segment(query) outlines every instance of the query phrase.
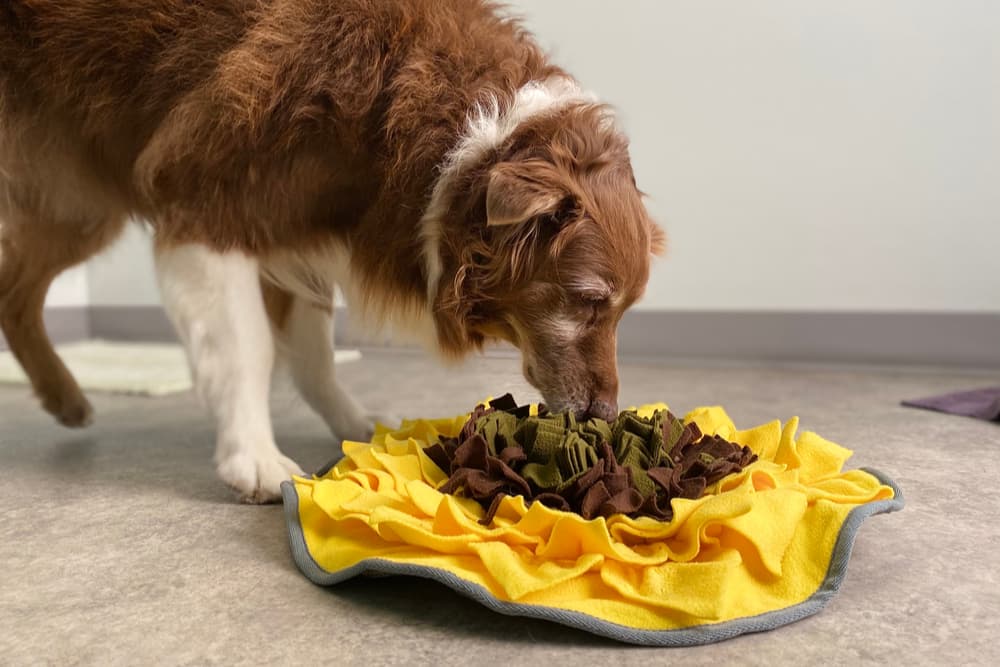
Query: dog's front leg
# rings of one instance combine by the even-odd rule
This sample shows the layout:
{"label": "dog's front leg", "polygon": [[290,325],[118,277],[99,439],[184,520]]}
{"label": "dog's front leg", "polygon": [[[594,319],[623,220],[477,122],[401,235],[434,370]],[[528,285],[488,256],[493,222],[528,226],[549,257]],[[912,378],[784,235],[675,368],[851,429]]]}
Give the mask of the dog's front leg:
{"label": "dog's front leg", "polygon": [[156,254],[157,274],[165,307],[185,346],[198,394],[211,410],[217,421],[216,465],[219,476],[239,493],[243,501],[253,503],[271,502],[280,498],[280,483],[294,474],[303,474],[298,465],[280,452],[274,441],[269,411],[270,380],[274,358],[273,340],[262,298],[256,260],[237,252],[220,254],[196,243],[177,246],[158,246]]}
{"label": "dog's front leg", "polygon": [[[296,386],[309,405],[325,420],[336,438],[366,442],[374,432],[374,419],[366,414],[358,401],[336,381],[336,373],[333,340],[333,322],[332,313],[328,307],[314,304],[300,297],[295,296],[283,335],[285,343],[284,348]],[[328,301],[332,305],[332,294]]]}

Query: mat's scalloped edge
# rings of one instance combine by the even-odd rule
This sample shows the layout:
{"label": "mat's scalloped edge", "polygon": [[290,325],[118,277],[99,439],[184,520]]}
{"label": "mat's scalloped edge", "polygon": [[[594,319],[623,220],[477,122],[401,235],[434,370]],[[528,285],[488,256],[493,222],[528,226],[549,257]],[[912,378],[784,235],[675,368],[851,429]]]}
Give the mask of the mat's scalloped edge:
{"label": "mat's scalloped edge", "polygon": [[872,515],[898,511],[904,507],[904,499],[900,489],[888,476],[874,469],[861,468],[894,490],[893,499],[867,503],[852,510],[842,525],[825,578],[815,593],[805,601],[785,608],[750,617],[677,629],[663,630],[638,629],[610,622],[579,612],[499,600],[482,587],[464,580],[450,572],[431,567],[403,564],[376,558],[367,559],[338,572],[328,572],[317,564],[307,549],[298,511],[298,495],[293,482],[287,481],[282,484],[284,509],[292,554],[295,562],[304,575],[317,585],[330,586],[365,573],[422,577],[436,581],[498,613],[546,620],[626,643],[649,646],[676,647],[709,644],[749,633],[766,631],[801,620],[822,610],[834,596],[844,581],[856,534],[865,520]]}

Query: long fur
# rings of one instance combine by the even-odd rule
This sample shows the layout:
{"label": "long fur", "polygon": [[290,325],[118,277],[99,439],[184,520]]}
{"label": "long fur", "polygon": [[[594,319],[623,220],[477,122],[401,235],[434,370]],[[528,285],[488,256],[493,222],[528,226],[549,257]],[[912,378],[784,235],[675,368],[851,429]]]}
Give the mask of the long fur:
{"label": "long fur", "polygon": [[[248,361],[249,346],[224,339],[240,335],[240,312],[262,346],[261,313],[268,313],[276,340],[300,358],[300,386],[331,426],[358,432],[370,423],[333,379],[331,363],[301,364],[301,350],[328,336],[330,307],[335,285],[372,325],[410,331],[445,357],[460,357],[492,340],[506,340],[522,348],[525,374],[553,407],[608,416],[617,406],[616,328],[623,311],[643,294],[652,254],[662,249],[663,235],[650,220],[633,177],[626,141],[610,112],[549,60],[519,22],[484,0],[216,0],[7,0],[0,9],[0,326],[46,408],[69,427],[89,423],[91,408],[48,342],[40,319],[45,293],[57,272],[87,259],[114,239],[130,216],[150,221],[169,309],[183,337],[214,341],[209,355],[188,347],[195,371],[212,387],[236,386],[242,367],[266,368]],[[273,496],[274,479],[292,468],[269,444],[266,423],[237,447],[223,415],[254,409],[252,400],[236,391],[211,389],[209,402],[219,418],[220,456],[232,463],[219,473],[251,500]],[[223,283],[237,280],[254,293],[238,298]],[[202,313],[190,303],[215,304],[226,312]],[[208,278],[203,285],[184,273],[192,265]],[[260,283],[248,288],[247,266],[254,266]]]}

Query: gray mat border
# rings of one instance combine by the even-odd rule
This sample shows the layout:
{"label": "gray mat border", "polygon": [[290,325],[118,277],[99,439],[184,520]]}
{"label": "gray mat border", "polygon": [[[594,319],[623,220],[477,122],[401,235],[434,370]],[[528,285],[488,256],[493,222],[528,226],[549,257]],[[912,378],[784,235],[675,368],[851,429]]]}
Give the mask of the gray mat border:
{"label": "gray mat border", "polygon": [[900,511],[905,503],[901,490],[887,475],[871,468],[860,468],[894,490],[894,498],[860,505],[850,512],[839,533],[825,578],[815,593],[805,601],[786,608],[754,616],[680,629],[655,631],[637,629],[605,621],[583,613],[542,606],[508,602],[497,599],[484,588],[466,581],[449,572],[430,567],[396,563],[382,559],[367,559],[349,568],[336,572],[328,572],[317,564],[307,549],[298,511],[298,495],[293,482],[287,481],[282,484],[284,509],[293,559],[304,575],[317,585],[330,586],[366,573],[382,575],[406,575],[434,580],[498,613],[550,621],[625,643],[649,646],[677,647],[709,644],[745,634],[771,630],[818,613],[832,600],[845,579],[856,535],[865,519],[876,514]]}

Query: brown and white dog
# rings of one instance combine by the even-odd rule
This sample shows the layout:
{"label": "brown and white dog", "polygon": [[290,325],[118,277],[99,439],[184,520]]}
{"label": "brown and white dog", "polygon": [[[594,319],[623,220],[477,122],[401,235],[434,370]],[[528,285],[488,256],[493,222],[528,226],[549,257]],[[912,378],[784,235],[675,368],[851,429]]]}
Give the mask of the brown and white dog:
{"label": "brown and white dog", "polygon": [[299,391],[340,438],[367,438],[373,422],[334,378],[331,311],[334,285],[342,287],[349,305],[377,325],[392,321],[422,337],[447,357],[459,357],[491,340],[507,340],[522,350],[524,373],[551,407],[611,418],[617,411],[616,328],[621,315],[645,290],[651,256],[662,248],[662,234],[650,219],[637,189],[624,139],[611,113],[548,60],[520,25],[481,0],[51,0],[4,0],[0,13],[0,326],[45,408],[66,426],[83,426],[91,420],[91,407],[45,337],[41,315],[46,291],[57,273],[88,258],[116,238],[130,216],[148,220],[154,232],[156,263],[164,304],[186,347],[198,390],[217,420],[217,473],[249,502],[277,499],[280,482],[301,470],[275,446],[267,406],[274,355],[286,353]]}

